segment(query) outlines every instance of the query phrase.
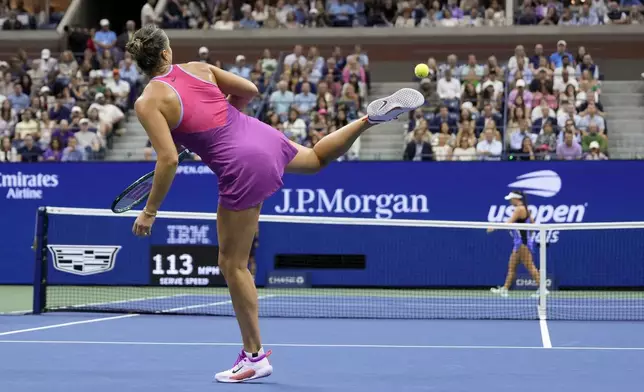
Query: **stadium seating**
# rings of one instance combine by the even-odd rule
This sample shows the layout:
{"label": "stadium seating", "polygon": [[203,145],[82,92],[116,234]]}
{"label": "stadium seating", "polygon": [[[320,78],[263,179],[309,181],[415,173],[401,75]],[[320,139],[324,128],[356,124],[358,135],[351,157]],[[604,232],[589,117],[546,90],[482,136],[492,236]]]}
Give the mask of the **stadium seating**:
{"label": "stadium seating", "polygon": [[[584,47],[569,56],[543,54],[543,46],[537,45],[529,54],[521,45],[516,48],[515,55],[499,64],[493,56],[484,62],[473,55],[461,62],[452,54],[443,63],[429,58],[430,76],[419,81],[419,89],[426,97],[424,108],[410,115],[404,158],[409,160],[522,159],[580,158],[595,159],[607,159],[607,126],[601,104],[601,73]],[[66,28],[69,50],[59,54],[43,48],[38,58],[30,58],[24,51],[0,60],[0,133],[3,137],[0,153],[3,161],[32,160],[67,160],[102,159],[116,136],[121,134],[130,108],[145,82],[136,65],[124,50],[129,35],[138,26],[130,20],[122,34],[117,35],[107,19],[103,19],[96,28]],[[246,110],[282,131],[291,139],[310,146],[326,135],[364,114],[371,85],[369,57],[358,45],[348,56],[337,47],[330,53],[320,53],[317,48],[296,46],[288,53],[242,53],[231,59],[213,59],[204,46],[194,58],[221,66],[254,82],[261,93]],[[143,7],[141,23],[157,23],[166,28],[203,29],[306,28],[364,26],[428,28],[432,27],[501,26],[508,22],[502,2],[492,1],[480,8],[475,1],[449,1],[445,4],[427,1],[375,2],[329,0],[315,2],[271,1],[246,4],[200,0],[169,0],[163,13],[156,15],[150,1]],[[510,17],[516,24],[577,25],[643,23],[643,16],[637,2],[607,3],[601,0],[576,6],[560,2],[538,3],[525,0]],[[16,0],[12,9],[0,5],[0,26],[6,29],[47,28],[57,25],[61,13],[25,9],[22,1]],[[85,128],[96,137],[78,136],[76,146],[69,146],[68,128],[73,135]],[[359,142],[352,151],[340,159],[359,159]],[[115,43],[111,50],[102,49],[100,43]],[[572,132],[572,145],[566,144],[568,130]],[[78,154],[62,154],[77,149],[82,151]],[[148,145],[145,156],[154,156]],[[29,135],[33,141],[25,152]]]}
{"label": "stadium seating", "polygon": [[[542,44],[536,45],[531,55],[522,45],[516,47],[514,54],[502,67],[490,60],[484,65],[477,62],[475,55],[470,55],[466,64],[459,64],[455,55],[449,55],[445,63],[440,64],[433,58],[429,58],[430,76],[419,81],[419,89],[427,98],[425,106],[410,115],[404,158],[410,160],[468,160],[472,159],[495,160],[503,158],[521,160],[550,159],[581,159],[596,160],[607,159],[607,129],[601,102],[601,81],[599,67],[593,62],[591,54],[582,46],[574,53],[570,52],[565,41],[560,40],[556,43],[557,51],[551,54],[544,53]],[[468,142],[463,141],[462,134],[469,135],[474,130]]]}

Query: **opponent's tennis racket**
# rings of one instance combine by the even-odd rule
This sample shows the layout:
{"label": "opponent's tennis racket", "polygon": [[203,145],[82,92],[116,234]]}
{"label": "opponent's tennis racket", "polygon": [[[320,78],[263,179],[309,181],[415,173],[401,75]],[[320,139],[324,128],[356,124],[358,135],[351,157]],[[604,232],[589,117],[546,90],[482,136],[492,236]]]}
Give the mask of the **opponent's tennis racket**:
{"label": "opponent's tennis racket", "polygon": [[[110,209],[115,213],[122,213],[131,210],[142,202],[147,199],[151,191],[153,182],[154,170],[141,177],[125,189],[113,202]],[[185,158],[189,156],[190,152],[184,149],[179,155],[178,159],[181,163]]]}

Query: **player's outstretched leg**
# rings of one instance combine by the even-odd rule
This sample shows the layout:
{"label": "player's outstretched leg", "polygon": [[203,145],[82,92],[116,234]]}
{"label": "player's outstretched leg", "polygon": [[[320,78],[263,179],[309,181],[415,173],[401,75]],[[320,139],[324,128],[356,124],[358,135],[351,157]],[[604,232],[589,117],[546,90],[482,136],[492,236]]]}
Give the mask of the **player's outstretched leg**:
{"label": "player's outstretched leg", "polygon": [[286,171],[291,173],[310,174],[316,173],[322,168],[345,154],[361,134],[372,126],[378,124],[393,120],[402,114],[416,109],[424,104],[424,96],[414,89],[404,88],[387,97],[375,100],[368,105],[366,116],[347,125],[324,137],[311,149],[292,142],[298,150],[298,155],[286,166]]}

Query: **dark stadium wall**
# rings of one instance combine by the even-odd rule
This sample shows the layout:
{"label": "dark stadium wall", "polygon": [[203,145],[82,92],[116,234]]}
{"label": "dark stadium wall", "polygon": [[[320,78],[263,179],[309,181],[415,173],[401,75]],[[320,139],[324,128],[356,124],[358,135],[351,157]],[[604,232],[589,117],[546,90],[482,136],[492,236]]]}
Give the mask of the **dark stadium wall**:
{"label": "dark stadium wall", "polygon": [[91,3],[91,13],[90,18],[86,21],[89,25],[98,27],[100,19],[107,18],[110,22],[112,30],[119,34],[124,30],[125,24],[128,20],[134,20],[139,28],[140,27],[141,13],[141,9],[147,0],[112,0],[103,2],[92,0],[84,0]]}

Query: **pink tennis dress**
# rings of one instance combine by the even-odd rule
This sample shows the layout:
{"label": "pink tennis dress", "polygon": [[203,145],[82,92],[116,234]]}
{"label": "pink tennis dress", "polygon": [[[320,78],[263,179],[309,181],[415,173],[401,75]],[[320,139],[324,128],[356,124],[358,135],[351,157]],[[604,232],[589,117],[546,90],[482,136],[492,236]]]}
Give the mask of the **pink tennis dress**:
{"label": "pink tennis dress", "polygon": [[174,141],[200,156],[202,160],[218,177],[220,206],[232,210],[242,210],[256,206],[273,194],[283,185],[282,178],[286,165],[297,155],[297,150],[281,132],[258,120],[242,113],[228,103],[225,96],[215,84],[203,80],[187,72],[178,65],[173,65],[168,73],[151,79],[168,85],[176,92],[181,104],[181,116],[178,124],[171,129]]}

